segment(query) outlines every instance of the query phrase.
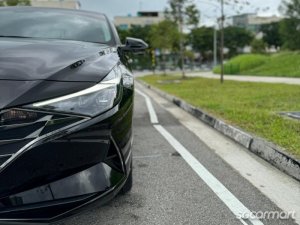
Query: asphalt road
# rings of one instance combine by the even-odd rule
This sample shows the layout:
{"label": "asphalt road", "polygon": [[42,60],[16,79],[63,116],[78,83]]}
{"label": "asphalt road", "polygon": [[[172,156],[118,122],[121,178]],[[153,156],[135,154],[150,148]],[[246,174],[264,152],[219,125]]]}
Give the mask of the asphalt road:
{"label": "asphalt road", "polygon": [[[132,191],[128,194],[117,196],[114,200],[101,207],[95,207],[58,223],[55,225],[116,225],[120,224],[145,225],[201,224],[206,225],[230,225],[251,224],[258,225],[265,224],[288,225],[297,224],[291,219],[285,220],[279,219],[243,220],[237,219],[235,213],[241,210],[249,210],[253,212],[283,211],[277,205],[290,206],[294,203],[285,202],[286,198],[294,199],[299,196],[300,190],[299,184],[272,168],[270,174],[280,173],[273,179],[278,179],[279,183],[295,185],[292,188],[296,194],[290,193],[279,194],[274,192],[269,194],[267,185],[275,185],[277,181],[271,182],[255,184],[255,174],[248,172],[243,175],[243,169],[238,169],[234,163],[230,166],[230,160],[214,149],[214,145],[208,146],[209,141],[205,134],[211,132],[204,127],[201,131],[204,135],[200,137],[189,129],[166,108],[173,109],[174,106],[170,103],[149,98],[153,105],[158,121],[153,121],[153,114],[152,120],[155,124],[151,123],[145,97],[137,93],[135,100],[133,156],[134,155],[133,168],[134,183]],[[225,145],[232,146],[245,154],[243,148],[227,140],[221,147]],[[250,155],[251,160],[269,170],[269,166]],[[217,134],[210,138],[222,141]],[[264,169],[256,172],[258,178],[260,173],[264,173]],[[148,93],[139,86],[137,87],[143,93]],[[183,116],[187,121],[189,116]],[[191,121],[195,125],[199,122]],[[295,213],[300,214],[299,210]],[[283,181],[279,179],[287,179]]]}

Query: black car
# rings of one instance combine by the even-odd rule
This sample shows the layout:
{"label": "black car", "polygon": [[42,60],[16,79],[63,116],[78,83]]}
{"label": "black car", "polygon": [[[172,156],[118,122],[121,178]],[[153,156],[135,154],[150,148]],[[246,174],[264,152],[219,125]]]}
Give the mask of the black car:
{"label": "black car", "polygon": [[105,15],[86,11],[27,7],[8,7],[0,9],[0,223],[50,222],[73,213],[83,206],[95,201],[103,203],[112,198],[118,193],[129,191],[132,185],[132,123],[134,88],[134,80],[128,64],[127,52],[141,52],[147,48],[147,44],[140,40],[128,37],[123,46],[114,27]]}

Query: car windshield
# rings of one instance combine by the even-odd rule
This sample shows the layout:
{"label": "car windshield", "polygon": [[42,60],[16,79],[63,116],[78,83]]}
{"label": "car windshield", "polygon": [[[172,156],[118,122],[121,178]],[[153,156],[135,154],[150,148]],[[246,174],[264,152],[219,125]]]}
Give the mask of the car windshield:
{"label": "car windshield", "polygon": [[70,40],[101,43],[109,43],[112,38],[111,32],[107,21],[104,16],[101,15],[94,17],[66,10],[62,11],[58,10],[29,10],[8,9],[0,11],[0,37],[15,37],[38,38],[53,39]]}

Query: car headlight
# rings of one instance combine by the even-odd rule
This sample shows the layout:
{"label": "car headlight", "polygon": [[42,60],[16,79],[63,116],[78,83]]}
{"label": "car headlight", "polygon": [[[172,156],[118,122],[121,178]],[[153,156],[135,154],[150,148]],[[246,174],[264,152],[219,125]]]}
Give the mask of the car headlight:
{"label": "car headlight", "polygon": [[99,83],[92,87],[75,93],[60,97],[31,104],[24,107],[27,108],[45,110],[49,110],[58,112],[67,113],[78,114],[93,117],[102,113],[112,108],[118,99],[121,90],[119,87],[122,79],[122,68],[118,65]]}

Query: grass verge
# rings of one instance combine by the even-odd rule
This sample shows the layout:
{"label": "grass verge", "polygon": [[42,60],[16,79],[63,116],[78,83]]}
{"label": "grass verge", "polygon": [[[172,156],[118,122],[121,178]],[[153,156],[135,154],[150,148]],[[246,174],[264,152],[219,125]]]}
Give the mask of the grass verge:
{"label": "grass verge", "polygon": [[[300,87],[296,85],[258,83],[227,81],[221,86],[218,80],[201,78],[192,78],[181,80],[180,76],[155,76],[152,75],[138,78],[166,92],[182,99],[193,105],[205,110],[215,116],[235,126],[237,126],[249,132],[265,138],[285,148],[300,160],[300,121],[294,120],[280,116],[277,112],[290,111],[300,111]],[[175,80],[180,80],[180,82],[171,82]]]}
{"label": "grass verge", "polygon": [[[290,77],[300,77],[300,52],[283,52],[276,54],[269,55],[249,54],[241,55],[233,58],[227,62],[224,66],[224,70],[225,74],[238,75],[244,75],[267,76]],[[216,67],[214,70],[215,73],[220,73],[220,67]]]}

